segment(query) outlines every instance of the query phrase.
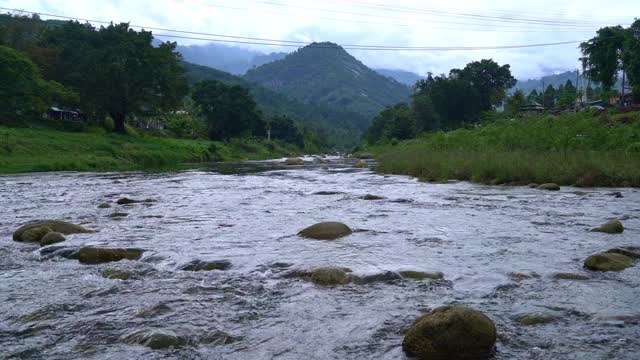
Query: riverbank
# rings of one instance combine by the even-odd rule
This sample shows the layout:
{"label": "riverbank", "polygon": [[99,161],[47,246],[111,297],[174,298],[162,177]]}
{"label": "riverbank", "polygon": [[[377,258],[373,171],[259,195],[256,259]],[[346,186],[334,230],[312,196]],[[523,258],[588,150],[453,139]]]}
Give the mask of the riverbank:
{"label": "riverbank", "polygon": [[134,134],[123,135],[110,133],[98,128],[80,132],[66,132],[38,126],[20,128],[0,126],[0,173],[12,173],[58,171],[117,171],[168,168],[180,167],[187,164],[248,159],[257,160],[289,156],[300,151],[293,146],[272,142],[249,140],[232,140],[228,142],[215,142],[203,140],[188,140],[165,138]]}
{"label": "riverbank", "polygon": [[473,128],[426,134],[419,138],[394,145],[379,146],[370,149],[380,163],[378,171],[384,173],[410,175],[426,181],[462,180],[488,184],[520,184],[553,182],[562,185],[573,185],[585,187],[600,186],[640,186],[640,112],[614,115],[593,115],[588,113],[568,114],[556,117],[542,116],[520,119],[500,120]]}

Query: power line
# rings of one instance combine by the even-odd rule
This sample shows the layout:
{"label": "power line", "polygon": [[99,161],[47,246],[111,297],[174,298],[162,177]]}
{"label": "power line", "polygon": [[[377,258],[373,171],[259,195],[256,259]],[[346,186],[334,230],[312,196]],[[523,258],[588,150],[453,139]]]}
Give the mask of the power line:
{"label": "power line", "polygon": [[[336,48],[333,46],[326,46],[321,44],[289,40],[282,40],[240,36],[195,32],[180,30],[176,30],[130,24],[129,26],[135,28],[157,30],[172,33],[180,33],[194,35],[202,35],[207,37],[186,36],[170,34],[154,34],[154,36],[159,37],[198,40],[216,42],[259,45],[285,47],[296,47],[311,46],[317,48]],[[573,44],[579,43],[583,41],[567,41],[563,42],[559,42],[535,44],[515,45],[491,46],[454,47],[430,46],[419,46],[415,47],[403,46],[375,45],[346,44],[342,45],[343,48],[351,50],[388,51],[460,51],[514,49],[519,48],[529,48],[562,45]],[[92,22],[104,24],[111,24],[112,22],[71,17],[62,15],[21,10],[0,7],[3,10],[36,14],[43,15],[49,17],[88,22]]]}

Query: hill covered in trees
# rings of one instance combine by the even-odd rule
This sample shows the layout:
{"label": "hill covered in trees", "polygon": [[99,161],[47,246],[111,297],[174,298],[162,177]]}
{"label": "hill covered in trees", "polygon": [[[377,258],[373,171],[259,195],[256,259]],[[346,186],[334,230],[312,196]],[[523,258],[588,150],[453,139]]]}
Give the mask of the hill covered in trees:
{"label": "hill covered in trees", "polygon": [[306,104],[314,104],[351,112],[360,116],[351,119],[357,127],[365,129],[375,115],[388,106],[408,101],[411,91],[409,87],[382,75],[369,68],[349,54],[341,47],[332,43],[314,43],[290,54],[284,59],[263,65],[248,72],[245,76],[247,80],[257,83]]}

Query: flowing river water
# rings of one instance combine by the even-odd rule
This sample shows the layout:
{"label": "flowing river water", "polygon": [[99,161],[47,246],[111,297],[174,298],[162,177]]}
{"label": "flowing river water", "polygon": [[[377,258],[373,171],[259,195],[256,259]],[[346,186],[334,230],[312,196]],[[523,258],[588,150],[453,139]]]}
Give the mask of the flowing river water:
{"label": "flowing river water", "polygon": [[[617,246],[640,245],[640,193],[637,189],[587,189],[565,188],[556,193],[522,187],[486,186],[467,183],[427,184],[404,176],[385,176],[352,167],[348,160],[336,158],[324,163],[292,168],[269,162],[212,165],[211,169],[164,173],[44,173],[0,177],[0,358],[47,359],[404,359],[401,345],[404,332],[414,319],[435,306],[462,304],[485,312],[498,326],[497,359],[638,359],[640,355],[640,265],[619,272],[597,273],[582,269],[586,256]],[[39,246],[11,241],[12,231],[29,220],[54,218],[79,223],[98,232],[68,236],[64,246],[134,247],[146,250],[141,260],[86,266],[75,260],[41,255]],[[293,271],[328,266],[347,267],[357,276],[404,270],[442,272],[445,280],[398,280],[325,287],[285,275]],[[155,350],[123,341],[129,333],[145,330],[164,330],[193,341],[179,348]],[[329,242],[300,238],[296,233],[315,222],[342,221],[357,231],[348,237]],[[190,272],[177,269],[193,259],[231,261],[230,270]],[[626,231],[618,236],[588,232],[590,228],[624,215]],[[98,209],[98,204],[124,197],[156,200],[151,203]],[[516,319],[525,314],[549,315],[556,321],[530,326],[521,325]],[[102,278],[103,269],[124,269],[134,274],[128,281]],[[588,276],[587,280],[557,280],[556,273],[573,273]],[[374,201],[361,199],[366,193],[385,197]],[[625,197],[616,199],[608,193],[619,190]],[[109,217],[115,211],[129,214],[125,217]],[[320,191],[335,192],[331,195],[317,195]]]}

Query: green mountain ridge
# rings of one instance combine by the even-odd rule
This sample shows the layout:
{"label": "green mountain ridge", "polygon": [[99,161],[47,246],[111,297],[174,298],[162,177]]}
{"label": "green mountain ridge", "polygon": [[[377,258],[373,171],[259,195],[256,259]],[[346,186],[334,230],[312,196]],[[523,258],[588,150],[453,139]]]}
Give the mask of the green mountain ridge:
{"label": "green mountain ridge", "polygon": [[311,44],[288,55],[283,59],[268,63],[247,72],[244,78],[305,104],[320,104],[324,106],[361,115],[365,120],[357,125],[365,128],[380,111],[389,106],[408,101],[411,94],[410,88],[369,68],[336,44],[326,42]]}

